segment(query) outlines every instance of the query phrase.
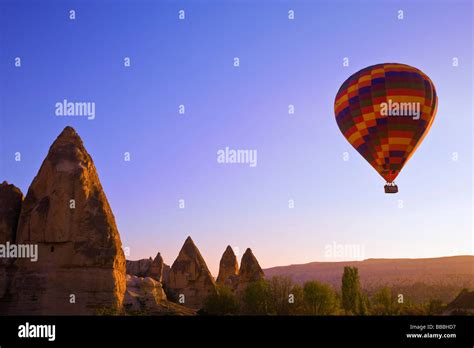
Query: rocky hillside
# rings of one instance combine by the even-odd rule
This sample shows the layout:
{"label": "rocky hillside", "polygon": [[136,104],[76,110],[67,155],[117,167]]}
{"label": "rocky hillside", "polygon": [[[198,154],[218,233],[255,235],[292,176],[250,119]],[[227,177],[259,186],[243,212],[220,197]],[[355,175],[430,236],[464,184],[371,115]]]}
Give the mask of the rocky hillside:
{"label": "rocky hillside", "polygon": [[408,294],[414,300],[418,302],[431,298],[438,298],[447,302],[451,301],[462,288],[474,288],[474,256],[454,256],[450,257],[415,259],[370,259],[362,261],[342,262],[318,262],[269,268],[264,270],[266,278],[270,278],[274,276],[290,276],[294,282],[301,284],[309,280],[316,280],[330,284],[336,289],[340,289],[344,266],[354,266],[358,268],[362,287],[370,293],[383,286],[388,286]]}

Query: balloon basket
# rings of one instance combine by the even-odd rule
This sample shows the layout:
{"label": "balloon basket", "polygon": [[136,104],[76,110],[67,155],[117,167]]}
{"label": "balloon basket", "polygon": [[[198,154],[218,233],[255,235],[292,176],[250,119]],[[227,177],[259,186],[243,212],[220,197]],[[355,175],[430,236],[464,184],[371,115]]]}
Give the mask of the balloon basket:
{"label": "balloon basket", "polygon": [[384,189],[386,194],[390,194],[397,193],[398,191],[398,186],[394,184],[388,184],[384,186]]}

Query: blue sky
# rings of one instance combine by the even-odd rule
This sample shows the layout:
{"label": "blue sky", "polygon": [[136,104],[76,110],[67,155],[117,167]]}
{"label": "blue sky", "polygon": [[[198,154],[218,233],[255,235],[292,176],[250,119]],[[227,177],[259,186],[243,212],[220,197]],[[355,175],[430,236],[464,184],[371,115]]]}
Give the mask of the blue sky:
{"label": "blue sky", "polygon": [[[67,124],[76,128],[96,165],[103,186],[116,218],[123,244],[131,249],[130,259],[152,256],[161,250],[166,263],[172,263],[187,235],[191,235],[216,276],[220,256],[228,244],[243,251],[250,246],[263,267],[332,259],[325,258],[325,246],[332,243],[363,245],[364,257],[429,257],[472,253],[472,5],[470,1],[146,1],[0,1],[0,179],[16,184],[25,193],[48,151],[49,146]],[[422,70],[433,80],[439,95],[439,109],[431,131],[396,180],[401,192],[396,195],[383,195],[383,180],[343,137],[335,121],[332,102],[339,87],[347,77],[366,66],[385,62],[406,63]],[[258,167],[217,164],[215,152],[227,147],[258,150]],[[96,102],[96,119],[55,117],[55,103],[63,100]],[[14,161],[14,152],[22,152],[22,162]],[[288,104],[295,105],[295,115],[288,115]],[[130,68],[124,67],[124,56],[132,59]],[[76,20],[68,19],[70,9],[76,10]],[[288,20],[288,10],[295,10],[295,20]],[[178,10],[185,10],[185,20],[178,20]],[[404,10],[404,20],[397,20],[397,10]],[[14,67],[15,57],[21,57],[22,67]],[[178,114],[179,104],[185,104],[186,114]],[[234,56],[240,58],[240,68],[233,67]],[[178,200],[185,199],[186,209],[179,209]],[[124,151],[131,154],[131,162],[124,162]],[[342,67],[343,57],[349,57],[349,67]],[[452,67],[453,57],[458,57],[459,67]],[[288,209],[289,200],[294,199],[295,209]],[[343,152],[349,152],[349,161],[343,161]],[[457,162],[452,160],[453,152],[459,153]]]}

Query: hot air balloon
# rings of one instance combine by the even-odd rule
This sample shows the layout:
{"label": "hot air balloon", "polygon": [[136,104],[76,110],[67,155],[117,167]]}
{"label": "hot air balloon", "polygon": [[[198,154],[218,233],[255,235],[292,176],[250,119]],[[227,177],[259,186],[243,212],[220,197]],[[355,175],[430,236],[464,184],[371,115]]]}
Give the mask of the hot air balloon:
{"label": "hot air balloon", "polygon": [[367,67],[350,76],[341,86],[335,98],[335,114],[337,123],[343,135],[349,142],[370,164],[385,180],[385,193],[398,193],[398,188],[394,181],[404,166],[413,154],[428,132],[434,120],[437,108],[437,96],[434,85],[428,76],[418,69],[407,65],[394,63],[385,63]]}

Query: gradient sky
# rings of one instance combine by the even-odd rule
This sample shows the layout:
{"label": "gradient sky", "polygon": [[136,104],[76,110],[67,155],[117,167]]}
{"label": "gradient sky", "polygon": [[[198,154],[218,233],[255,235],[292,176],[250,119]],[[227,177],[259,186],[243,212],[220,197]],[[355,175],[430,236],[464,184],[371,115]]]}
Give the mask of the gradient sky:
{"label": "gradient sky", "polygon": [[[319,261],[333,261],[325,256],[325,246],[332,243],[362,245],[364,258],[427,257],[473,253],[472,222],[473,205],[472,194],[472,94],[472,1],[256,1],[174,1],[46,1],[0,0],[0,179],[16,184],[25,194],[53,141],[67,124],[76,128],[93,159],[117,222],[123,244],[131,249],[129,259],[153,256],[160,250],[167,264],[173,263],[187,235],[191,235],[207,262],[213,274],[217,274],[219,260],[227,244],[240,249],[239,261],[246,247],[251,247],[263,267]],[[383,180],[343,137],[336,124],[332,105],[338,88],[347,77],[368,65],[396,61],[422,69],[434,81],[439,97],[438,113],[430,132],[397,179],[400,191],[396,196],[383,194]],[[258,167],[217,164],[216,151],[226,147],[258,150]],[[55,103],[63,100],[96,102],[96,119],[55,117]],[[68,10],[76,10],[76,21],[68,20]],[[123,57],[131,57],[131,68],[123,67]],[[178,20],[178,10],[186,10],[186,20]],[[22,68],[14,67],[15,56],[22,58]],[[295,21],[287,20],[289,9],[295,10]],[[186,115],[177,114],[180,103],[186,106]],[[295,104],[295,115],[288,115],[288,104]],[[343,57],[350,57],[350,67],[342,67]],[[124,152],[131,152],[131,162],[123,162]],[[186,209],[178,209],[178,199],[185,199]],[[17,150],[22,153],[22,162],[13,161]],[[233,67],[233,57],[240,57],[240,68]],[[397,20],[397,10],[404,10],[404,20]],[[452,67],[452,57],[459,57],[459,67]],[[295,209],[288,209],[288,199],[295,200]],[[459,161],[452,161],[452,152],[458,152]],[[349,161],[343,161],[343,152],[349,152]]]}

